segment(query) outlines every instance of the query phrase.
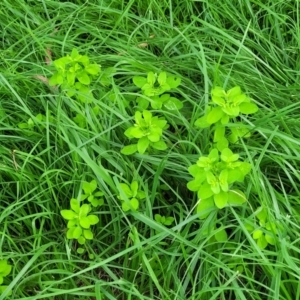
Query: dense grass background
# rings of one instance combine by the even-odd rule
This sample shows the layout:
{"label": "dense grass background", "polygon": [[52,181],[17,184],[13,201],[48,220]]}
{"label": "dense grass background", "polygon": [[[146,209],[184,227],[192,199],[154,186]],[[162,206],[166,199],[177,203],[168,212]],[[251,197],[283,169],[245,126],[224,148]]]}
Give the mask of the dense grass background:
{"label": "dense grass background", "polygon": [[[300,298],[299,208],[300,112],[300,46],[299,1],[224,0],[182,1],[153,0],[25,1],[2,0],[0,6],[0,106],[1,151],[0,164],[1,192],[0,209],[0,259],[8,259],[14,268],[6,282],[12,290],[11,299],[204,299],[271,299],[294,300]],[[253,136],[233,148],[254,166],[243,187],[248,197],[248,205],[238,209],[226,208],[218,213],[219,225],[225,226],[230,241],[219,243],[210,239],[218,229],[205,233],[215,225],[215,213],[202,222],[195,213],[196,196],[187,190],[186,184],[191,178],[186,169],[209,150],[210,131],[195,128],[194,121],[204,114],[211,88],[217,84],[228,89],[238,84],[260,106],[260,112],[243,121],[255,128]],[[124,132],[132,123],[135,107],[125,107],[124,103],[138,95],[131,78],[135,75],[144,75],[150,71],[165,71],[181,76],[182,83],[177,92],[185,105],[181,113],[161,112],[173,127],[165,137],[170,146],[167,151],[157,155],[136,155],[125,157],[119,153],[125,143]],[[100,116],[92,115],[89,108],[48,87],[37,75],[50,78],[54,68],[46,64],[47,48],[52,50],[52,60],[70,53],[74,47],[104,68],[114,66],[116,70],[112,86],[104,89],[97,81],[93,86],[97,104],[101,109]],[[95,179],[105,195],[105,204],[97,213],[101,222],[94,228],[95,238],[89,245],[94,261],[76,254],[74,243],[65,239],[66,225],[59,210],[68,208],[69,200],[80,193],[82,181]],[[260,250],[242,222],[261,205],[267,206],[271,218],[278,221],[284,228],[277,245]],[[137,214],[123,214],[118,198],[118,182],[130,181],[137,180],[148,196]],[[56,121],[37,125],[33,136],[18,128],[18,124],[41,113],[49,116],[50,110]],[[153,220],[154,213],[174,216],[175,225],[168,230]],[[86,111],[88,126],[83,130],[73,122],[74,111]],[[230,266],[237,262],[249,271],[239,274]],[[107,100],[111,92],[115,94],[116,103]],[[136,229],[135,235],[130,231],[133,225]]]}

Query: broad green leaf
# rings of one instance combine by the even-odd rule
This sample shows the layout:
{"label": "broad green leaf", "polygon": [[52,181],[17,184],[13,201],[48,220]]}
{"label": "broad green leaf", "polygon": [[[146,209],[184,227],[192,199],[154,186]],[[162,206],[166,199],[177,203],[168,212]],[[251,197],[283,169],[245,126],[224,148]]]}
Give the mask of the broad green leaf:
{"label": "broad green leaf", "polygon": [[139,190],[137,193],[137,194],[136,198],[140,200],[141,200],[145,198],[146,198],[146,193],[143,191]]}
{"label": "broad green leaf", "polygon": [[78,50],[75,48],[73,48],[71,54],[71,58],[74,60],[78,59],[82,56],[80,54],[79,56]]}
{"label": "broad green leaf", "polygon": [[225,229],[223,227],[222,229],[217,231],[214,236],[217,241],[220,242],[226,242],[228,239],[227,233]]}
{"label": "broad green leaf", "polygon": [[131,209],[133,210],[137,210],[139,206],[139,202],[136,198],[132,198],[129,202],[128,205],[125,201],[122,203],[122,207],[123,211],[126,211],[124,212],[131,210]]}
{"label": "broad green leaf", "polygon": [[221,152],[223,149],[228,148],[229,143],[227,139],[227,138],[224,137],[218,141],[216,145],[217,145],[217,149]]}
{"label": "broad green leaf", "polygon": [[228,171],[228,176],[227,180],[228,184],[231,184],[237,181],[239,182],[243,182],[244,180],[244,176],[240,170],[238,169],[231,169],[229,170]]}
{"label": "broad green leaf", "polygon": [[96,180],[92,180],[91,182],[83,182],[82,187],[83,191],[84,189],[85,194],[89,194],[90,195],[95,191],[97,187],[97,183]]}
{"label": "broad green leaf", "polygon": [[258,239],[263,235],[263,231],[259,229],[255,230],[253,233],[253,237],[254,239]]}
{"label": "broad green leaf", "polygon": [[205,173],[203,170],[204,169],[200,167],[196,164],[192,165],[188,168],[188,172],[194,177],[203,175],[202,176],[204,177],[204,179],[206,178]]}
{"label": "broad green leaf", "polygon": [[166,127],[167,121],[163,119],[158,119],[157,117],[153,117],[155,118],[152,118],[152,125],[154,125],[161,129],[164,129],[165,125]]}
{"label": "broad green leaf", "polygon": [[246,202],[247,200],[245,195],[242,191],[238,190],[230,190],[228,193],[228,204],[234,206],[239,206]]}
{"label": "broad green leaf", "polygon": [[[6,285],[1,285],[0,288],[0,295],[5,292],[5,290],[9,287]],[[11,296],[12,294],[12,290],[10,290],[7,294],[7,296]],[[2,283],[0,279],[0,284],[2,284]],[[1,276],[0,278],[1,279]]]}
{"label": "broad green leaf", "polygon": [[194,125],[197,127],[202,128],[206,128],[212,125],[209,123],[208,123],[207,119],[207,115],[204,116],[196,120]]}
{"label": "broad green leaf", "polygon": [[84,248],[78,247],[80,248],[76,248],[78,249],[76,250],[78,254],[83,254],[85,252]]}
{"label": "broad green leaf", "polygon": [[153,98],[152,96],[151,107],[156,110],[157,110],[161,109],[163,104],[159,97],[160,96],[154,96]]}
{"label": "broad green leaf", "polygon": [[144,136],[144,132],[138,127],[131,127],[127,129],[124,133],[124,135],[128,137],[129,139],[134,138],[138,138],[138,139],[143,137]]}
{"label": "broad green leaf", "polygon": [[171,89],[177,88],[180,84],[181,82],[181,78],[176,76],[168,76],[166,81],[168,85],[169,85]]}
{"label": "broad green leaf", "polygon": [[272,245],[275,245],[276,243],[274,236],[273,236],[270,234],[265,234],[265,238],[268,243]]}
{"label": "broad green leaf", "polygon": [[67,72],[67,79],[68,85],[73,86],[75,83],[75,76],[76,74],[72,72]]}
{"label": "broad green leaf", "polygon": [[87,239],[88,240],[92,240],[93,238],[93,234],[91,230],[85,230],[84,229],[83,234],[86,240]]}
{"label": "broad green leaf", "polygon": [[224,113],[221,107],[217,107],[213,108],[208,114],[207,117],[207,121],[209,124],[213,124],[217,122],[223,117]]}
{"label": "broad green leaf", "polygon": [[214,142],[218,142],[220,140],[224,138],[225,132],[225,127],[223,126],[217,126],[215,129],[214,136],[213,142],[214,140]]}
{"label": "broad green leaf", "polygon": [[169,100],[164,103],[164,105],[167,109],[172,110],[179,110],[183,107],[183,103],[179,100],[177,98],[171,97]]}
{"label": "broad green leaf", "polygon": [[264,235],[263,235],[257,240],[257,244],[260,249],[264,249],[266,248],[268,244],[267,240],[266,240]]}
{"label": "broad green leaf", "polygon": [[90,205],[88,204],[83,204],[80,208],[79,215],[79,219],[83,218],[81,217],[86,217],[90,211],[91,209]]}
{"label": "broad green leaf", "polygon": [[240,111],[239,106],[230,106],[226,105],[228,106],[222,108],[223,113],[224,113],[232,117],[237,117],[239,115]]}
{"label": "broad green leaf", "polygon": [[256,217],[258,218],[260,222],[265,223],[267,218],[267,209],[265,207],[261,207],[257,209]]}
{"label": "broad green leaf", "polygon": [[63,218],[67,220],[71,220],[77,217],[77,214],[71,210],[61,210],[60,212]]}
{"label": "broad green leaf", "polygon": [[246,101],[247,101],[247,96],[245,94],[241,94],[239,95],[235,95],[237,96],[230,97],[230,102],[236,106],[238,106],[242,103]]}
{"label": "broad green leaf", "polygon": [[228,124],[230,119],[229,116],[224,114],[222,118],[221,119],[221,124],[224,125]]}
{"label": "broad green leaf", "polygon": [[88,218],[88,221],[90,225],[94,225],[98,223],[99,221],[99,220],[98,216],[94,215],[90,215],[86,218]]}
{"label": "broad green leaf", "polygon": [[146,138],[151,142],[153,142],[154,143],[159,141],[161,137],[162,133],[161,135],[161,129],[157,130],[152,130],[150,134],[145,137]]}
{"label": "broad green leaf", "polygon": [[223,97],[215,96],[212,97],[212,102],[222,107],[226,105],[226,103]]}
{"label": "broad green leaf", "polygon": [[251,170],[252,169],[251,164],[246,162],[242,162],[239,167],[240,170],[244,176],[248,174]]}
{"label": "broad green leaf", "polygon": [[233,133],[231,133],[228,137],[228,141],[233,144],[237,142],[238,140],[238,135],[237,135]]}
{"label": "broad green leaf", "polygon": [[86,72],[92,75],[96,75],[100,73],[100,66],[96,64],[90,64],[86,66],[85,69]]}
{"label": "broad green leaf", "polygon": [[86,240],[83,236],[80,236],[77,240],[80,245],[84,245]]}
{"label": "broad green leaf", "polygon": [[79,219],[80,226],[85,229],[89,229],[91,225],[88,217],[83,217]]}
{"label": "broad green leaf", "polygon": [[224,170],[222,170],[219,176],[219,182],[221,189],[225,192],[229,191],[228,190],[228,183],[227,179],[228,177],[228,170],[226,169]]}
{"label": "broad green leaf", "polygon": [[49,81],[49,85],[52,86],[59,85],[63,83],[64,79],[63,75],[59,73],[54,73],[52,77],[51,77]]}
{"label": "broad green leaf", "polygon": [[211,95],[213,96],[224,97],[226,96],[226,92],[225,91],[222,87],[217,86],[215,87],[211,90]]}
{"label": "broad green leaf", "polygon": [[232,158],[233,152],[228,148],[224,148],[226,149],[223,149],[221,153],[221,157],[222,161],[226,162],[230,161],[231,156]]}
{"label": "broad green leaf", "polygon": [[78,200],[74,198],[72,198],[70,202],[70,206],[72,210],[78,214],[80,209],[80,205]]}
{"label": "broad green leaf", "polygon": [[198,197],[203,200],[204,199],[210,198],[214,193],[211,188],[211,185],[207,183],[204,183],[200,188],[198,191]]}
{"label": "broad green leaf", "polygon": [[167,79],[167,75],[166,72],[161,72],[158,77],[157,80],[160,85],[165,85]]}
{"label": "broad green leaf", "polygon": [[138,190],[138,183],[137,181],[133,181],[131,184],[132,197],[136,197]]}
{"label": "broad green leaf", "polygon": [[227,91],[228,98],[229,97],[234,97],[239,95],[242,94],[241,88],[238,86],[236,86]]}
{"label": "broad green leaf", "polygon": [[240,108],[240,112],[244,114],[252,114],[257,112],[258,110],[258,108],[256,104],[251,102],[243,102],[245,103],[241,103],[239,107]]}
{"label": "broad green leaf", "polygon": [[77,226],[79,224],[79,220],[77,219],[71,219],[73,220],[69,220],[67,224],[67,228],[71,228]]}
{"label": "broad green leaf", "polygon": [[172,224],[175,219],[172,217],[166,217],[164,223],[164,225],[168,226],[172,225]]}
{"label": "broad green leaf", "polygon": [[12,266],[8,264],[6,260],[0,260],[0,275],[1,277],[5,277],[10,274],[12,267]]}
{"label": "broad green leaf", "polygon": [[77,227],[72,227],[68,229],[67,233],[66,237],[67,235],[67,239],[74,239],[73,233],[74,231]]}
{"label": "broad green leaf", "polygon": [[148,147],[150,142],[149,141],[148,137],[144,137],[140,138],[137,144],[137,149],[140,154],[144,154]]}
{"label": "broad green leaf", "polygon": [[204,219],[211,213],[213,208],[215,208],[214,202],[213,198],[209,198],[207,199],[201,199],[197,207],[197,213],[199,214],[199,218],[202,219]]}
{"label": "broad green leaf", "polygon": [[137,153],[137,144],[130,144],[132,145],[128,145],[122,148],[121,153],[125,155],[130,155],[135,153],[136,151]]}
{"label": "broad green leaf", "polygon": [[157,150],[161,150],[162,151],[167,149],[168,148],[166,143],[164,141],[160,140],[160,141],[152,143],[151,144],[152,147]]}
{"label": "broad green leaf", "polygon": [[212,149],[209,154],[208,156],[212,163],[213,162],[217,162],[219,159],[219,153],[217,149]]}
{"label": "broad green leaf", "polygon": [[73,234],[73,238],[76,239],[77,239],[81,236],[82,232],[82,228],[78,226],[74,228]]}
{"label": "broad green leaf", "polygon": [[155,75],[153,72],[149,72],[147,76],[147,83],[151,86],[153,86],[154,85],[156,81],[157,76],[156,72]]}
{"label": "broad green leaf", "polygon": [[82,71],[77,74],[76,75],[78,76],[76,76],[80,83],[85,85],[89,85],[90,83],[90,79],[88,75],[85,71]]}
{"label": "broad green leaf", "polygon": [[147,124],[150,124],[151,122],[152,117],[152,113],[150,111],[146,110],[144,110],[142,114],[143,114],[144,119]]}
{"label": "broad green leaf", "polygon": [[156,222],[161,223],[161,220],[162,216],[158,214],[155,214],[154,218]]}
{"label": "broad green leaf", "polygon": [[80,55],[76,60],[76,61],[81,63],[85,66],[89,65],[89,60],[88,56],[84,55]]}
{"label": "broad green leaf", "polygon": [[224,208],[227,204],[228,198],[228,192],[220,191],[220,193],[214,195],[214,202],[217,208],[218,207],[220,209]]}
{"label": "broad green leaf", "polygon": [[136,101],[137,101],[139,109],[143,111],[144,110],[146,110],[149,106],[149,101],[143,97],[137,97]]}
{"label": "broad green leaf", "polygon": [[191,181],[187,183],[187,187],[190,191],[197,192],[201,187],[204,180],[200,180],[203,178],[199,178],[198,180],[196,179]]}
{"label": "broad green leaf", "polygon": [[139,76],[134,76],[133,78],[133,82],[137,87],[142,88],[147,82],[147,78]]}

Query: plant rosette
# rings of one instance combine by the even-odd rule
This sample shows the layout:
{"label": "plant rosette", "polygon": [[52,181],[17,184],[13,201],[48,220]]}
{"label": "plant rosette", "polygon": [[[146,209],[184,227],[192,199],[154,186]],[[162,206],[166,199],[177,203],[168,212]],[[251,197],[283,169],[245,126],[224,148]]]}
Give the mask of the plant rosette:
{"label": "plant rosette", "polygon": [[167,149],[167,145],[162,139],[163,131],[167,126],[167,122],[164,118],[153,117],[150,111],[146,110],[142,112],[138,111],[135,114],[135,124],[131,127],[126,130],[124,134],[130,139],[134,138],[138,140],[137,144],[132,144],[124,147],[121,151],[122,154],[129,155],[137,152],[143,155],[149,147],[153,148],[157,150],[163,150]]}
{"label": "plant rosette", "polygon": [[118,198],[122,203],[122,208],[124,212],[131,210],[135,211],[138,210],[140,203],[141,200],[145,199],[146,195],[144,191],[138,190],[139,186],[137,181],[133,181],[130,185],[123,183],[120,184],[121,192]]}
{"label": "plant rosette", "polygon": [[213,149],[207,157],[200,157],[196,164],[189,167],[188,170],[190,174],[195,178],[187,184],[188,189],[197,193],[199,199],[199,203],[197,207],[197,212],[200,213],[200,218],[205,218],[209,215],[210,211],[216,207],[221,209],[229,205],[239,206],[247,201],[244,193],[237,189],[232,189],[232,185],[236,182],[243,182],[245,176],[251,171],[251,165],[246,162],[239,161],[239,155],[232,152],[229,148],[225,148],[219,155],[218,149]]}

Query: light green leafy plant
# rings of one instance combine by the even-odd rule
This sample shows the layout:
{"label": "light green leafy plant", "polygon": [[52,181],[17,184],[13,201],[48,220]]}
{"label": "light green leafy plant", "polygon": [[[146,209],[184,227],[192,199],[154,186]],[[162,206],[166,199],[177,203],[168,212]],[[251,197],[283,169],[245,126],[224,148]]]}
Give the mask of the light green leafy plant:
{"label": "light green leafy plant", "polygon": [[256,223],[257,222],[251,222],[251,220],[246,220],[245,222],[245,226],[248,231],[252,233],[252,236],[254,240],[255,238],[257,244],[260,249],[264,249],[269,245],[275,245],[278,241],[278,234],[281,229],[279,225],[274,222],[269,222],[268,219],[268,213],[266,208],[264,207],[259,207],[256,212],[255,215],[259,222],[258,223],[258,227]]}
{"label": "light green leafy plant", "polygon": [[54,65],[56,69],[56,71],[50,79],[48,83],[52,86],[56,85],[60,85],[63,90],[66,91],[68,96],[71,97],[75,96],[79,100],[85,103],[89,103],[93,101],[93,96],[92,91],[89,86],[93,78],[99,74],[101,70],[100,65],[96,64],[91,64],[89,60],[88,56],[79,54],[77,49],[73,49],[70,55],[60,58],[54,61]]}
{"label": "light green leafy plant", "polygon": [[182,102],[169,94],[164,93],[176,88],[180,85],[181,79],[178,77],[171,75],[167,75],[166,71],[158,74],[152,72],[148,72],[147,78],[139,76],[133,77],[133,83],[142,90],[142,94],[146,97],[138,97],[137,99],[138,105],[141,110],[147,109],[150,102],[152,109],[160,109],[164,107],[170,110],[180,110],[183,106]]}
{"label": "light green leafy plant", "polygon": [[[12,266],[8,264],[7,260],[0,260],[0,294],[4,292],[7,287],[6,285],[2,285],[4,281],[4,278],[8,276],[11,272],[12,268]],[[8,293],[11,294],[11,293],[12,292]]]}
{"label": "light green leafy plant", "polygon": [[150,147],[159,150],[163,150],[167,149],[166,143],[162,140],[163,130],[167,128],[167,121],[163,118],[153,117],[151,112],[146,110],[142,112],[137,111],[135,114],[135,124],[131,127],[126,130],[124,134],[130,139],[136,138],[138,140],[137,144],[132,144],[124,147],[121,151],[122,154],[129,155],[134,153],[138,151],[141,154],[145,153],[146,150]]}
{"label": "light green leafy plant", "polygon": [[[80,205],[80,202],[76,199],[72,198],[70,204],[71,210],[61,210],[61,214],[64,219],[68,220],[67,227],[68,228],[67,235],[67,239],[76,239],[80,245],[84,245],[87,240],[93,240],[93,234],[90,228],[91,226],[96,224],[99,222],[99,218],[95,215],[91,215],[89,214],[91,210],[91,205],[87,204]],[[79,253],[83,253],[83,249],[78,247],[77,252]]]}
{"label": "light green leafy plant", "polygon": [[146,196],[144,191],[138,190],[139,186],[137,181],[133,181],[130,185],[123,183],[120,184],[120,189],[121,187],[122,193],[117,197],[121,200],[122,204],[122,208],[124,212],[125,211],[134,210],[134,211],[138,210],[139,206],[141,200],[145,199]]}
{"label": "light green leafy plant", "polygon": [[188,189],[197,193],[199,199],[199,203],[196,212],[201,213],[200,218],[206,218],[210,212],[210,210],[216,206],[217,208],[221,209],[229,205],[240,205],[247,201],[243,192],[237,189],[233,189],[232,187],[235,182],[243,182],[245,176],[251,171],[251,166],[249,163],[240,161],[238,154],[234,154],[229,148],[225,148],[221,153],[216,149],[211,150],[211,151],[207,157],[200,157],[196,164],[189,167],[188,172],[195,178],[187,184]]}
{"label": "light green leafy plant", "polygon": [[159,214],[155,214],[155,216],[154,217],[156,222],[163,225],[168,226],[172,225],[173,221],[174,223],[174,218],[169,216],[168,217],[164,216],[162,216]]}
{"label": "light green leafy plant", "polygon": [[92,180],[91,182],[83,182],[82,187],[84,194],[81,195],[81,200],[83,200],[87,199],[91,204],[94,207],[102,206],[104,203],[103,194],[104,196],[103,192],[99,191],[95,191],[97,190],[97,184],[96,180]]}
{"label": "light green leafy plant", "polygon": [[226,92],[222,87],[215,87],[211,93],[211,100],[204,116],[196,120],[195,125],[201,128],[205,128],[214,125],[214,135],[213,140],[216,145],[217,149],[221,150],[228,147],[229,142],[233,143],[237,142],[238,138],[245,137],[250,137],[251,135],[248,129],[241,122],[233,124],[236,126],[230,126],[231,133],[227,139],[226,136],[226,128],[231,119],[235,119],[242,114],[252,114],[257,112],[258,108],[256,104],[251,101],[251,99],[244,94],[239,86],[237,86]]}
{"label": "light green leafy plant", "polygon": [[[47,117],[45,115],[41,114],[37,114],[34,118],[29,118],[27,122],[25,123],[19,123],[18,126],[21,129],[25,129],[27,130],[26,134],[30,136],[31,135],[32,135],[36,126],[44,123],[47,121]],[[51,114],[49,117],[49,122],[54,123],[54,118]]]}

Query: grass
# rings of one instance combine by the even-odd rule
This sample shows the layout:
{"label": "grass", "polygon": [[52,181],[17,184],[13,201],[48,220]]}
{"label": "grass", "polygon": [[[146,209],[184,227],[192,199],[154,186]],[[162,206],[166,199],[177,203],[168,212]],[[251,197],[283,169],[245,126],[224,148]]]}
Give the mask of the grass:
{"label": "grass", "polygon": [[[0,26],[2,34],[0,56],[0,125],[1,131],[0,188],[0,259],[7,259],[12,266],[12,271],[5,281],[13,295],[0,294],[0,299],[163,299],[200,300],[213,299],[273,299],[292,300],[300,298],[299,202],[300,112],[300,46],[299,1],[219,1],[116,0],[64,1],[21,1],[14,3],[3,0],[0,6]],[[208,154],[210,131],[194,127],[194,121],[205,113],[211,89],[216,84],[228,89],[238,84],[260,107],[259,112],[243,121],[255,129],[251,139],[245,139],[233,149],[252,164],[252,171],[242,187],[249,201],[243,208],[226,208],[218,212],[218,224],[225,227],[229,237],[224,243],[210,239],[218,230],[214,212],[206,220],[200,220],[195,212],[197,197],[185,187],[191,177],[186,169],[201,156]],[[180,76],[183,80],[177,92],[184,105],[181,112],[161,112],[173,127],[165,136],[170,146],[166,151],[155,154],[125,156],[119,153],[127,140],[123,133],[133,122],[135,107],[125,107],[124,103],[138,95],[131,78],[136,75],[144,75],[150,71],[164,71]],[[88,127],[81,128],[72,120],[74,111],[90,110],[85,106],[52,89],[35,76],[51,77],[53,69],[46,64],[47,49],[51,49],[53,60],[70,53],[74,47],[104,68],[114,66],[116,70],[112,86],[108,89],[95,82],[93,88],[101,115],[87,114]],[[66,239],[66,223],[59,211],[69,208],[69,201],[80,193],[82,182],[96,179],[100,190],[104,192],[105,204],[96,213],[101,221],[94,228],[94,240],[87,245],[96,258],[90,260],[84,255],[76,254],[76,243]],[[262,205],[267,207],[270,218],[278,221],[284,229],[277,245],[261,250],[246,229],[243,221]],[[138,213],[123,213],[118,198],[118,183],[137,180],[147,196]],[[38,126],[31,136],[17,125],[39,113],[48,115],[46,127]],[[154,221],[155,213],[173,216],[176,222],[168,228]],[[115,94],[116,104],[112,105],[108,98],[110,90]],[[241,265],[248,271],[236,272],[233,265]],[[56,119],[49,123],[49,110]]]}

